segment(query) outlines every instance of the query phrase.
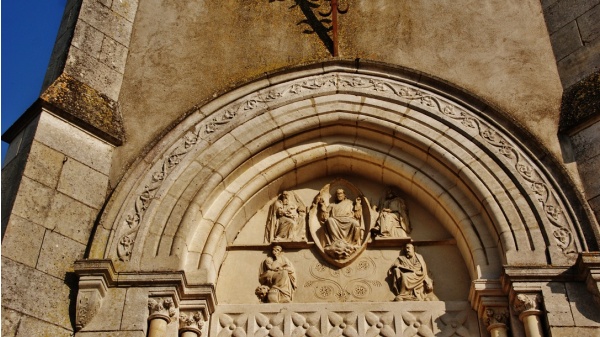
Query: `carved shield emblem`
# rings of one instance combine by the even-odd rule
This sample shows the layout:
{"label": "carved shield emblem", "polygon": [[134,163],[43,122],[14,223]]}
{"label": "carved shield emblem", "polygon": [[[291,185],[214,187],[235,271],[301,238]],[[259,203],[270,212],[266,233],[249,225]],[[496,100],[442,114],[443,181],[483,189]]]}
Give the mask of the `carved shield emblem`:
{"label": "carved shield emblem", "polygon": [[347,266],[365,250],[371,227],[371,209],[367,198],[351,183],[342,179],[338,179],[323,187],[313,200],[308,217],[310,233],[317,247],[327,262],[339,267]]}

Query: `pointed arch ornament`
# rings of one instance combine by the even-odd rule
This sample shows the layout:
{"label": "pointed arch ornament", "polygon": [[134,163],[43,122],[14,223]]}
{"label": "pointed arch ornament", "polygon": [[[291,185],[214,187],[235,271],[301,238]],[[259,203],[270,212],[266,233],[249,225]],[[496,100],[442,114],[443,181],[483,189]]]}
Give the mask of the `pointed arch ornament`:
{"label": "pointed arch ornament", "polygon": [[[240,226],[256,209],[251,199],[260,192],[271,198],[281,191],[269,191],[269,185],[286,175],[301,179],[297,172],[326,162],[341,166],[341,158],[366,162],[371,179],[400,180],[412,175],[414,190],[423,201],[436,200],[437,215],[455,224],[449,230],[459,236],[459,245],[474,279],[486,273],[480,266],[518,262],[520,252],[530,252],[538,263],[570,264],[586,245],[580,219],[566,193],[542,160],[545,155],[519,138],[522,131],[511,133],[498,112],[450,86],[404,69],[395,69],[376,64],[335,61],[268,75],[191,110],[183,121],[172,129],[124,178],[103,217],[104,223],[112,223],[109,233],[99,233],[94,241],[99,258],[110,258],[125,269],[142,269],[158,258],[170,257],[169,266],[188,271],[205,270],[206,281],[214,281],[227,245],[231,243]],[[499,242],[498,246],[485,241],[486,235]],[[499,267],[490,267],[490,273],[498,276]],[[329,175],[337,169],[324,164]]]}

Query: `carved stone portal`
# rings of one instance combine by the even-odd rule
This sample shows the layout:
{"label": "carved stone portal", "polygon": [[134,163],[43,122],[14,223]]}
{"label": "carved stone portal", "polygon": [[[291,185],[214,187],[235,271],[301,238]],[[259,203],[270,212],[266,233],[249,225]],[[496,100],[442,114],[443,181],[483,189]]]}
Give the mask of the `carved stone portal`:
{"label": "carved stone portal", "polygon": [[291,263],[283,254],[282,247],[276,244],[272,249],[272,255],[262,262],[259,269],[259,281],[261,285],[255,289],[255,293],[261,302],[276,303],[288,303],[292,301],[294,292],[297,287],[295,269]]}
{"label": "carved stone portal", "polygon": [[[311,235],[323,257],[330,263],[339,267],[346,266],[358,257],[361,252],[365,249],[371,225],[371,210],[369,202],[356,187],[344,180],[339,179],[323,187],[313,201],[309,214],[309,224]],[[335,196],[330,195],[332,190]]]}
{"label": "carved stone portal", "polygon": [[392,290],[396,296],[394,301],[438,301],[437,297],[433,294],[433,281],[429,276],[425,261],[421,255],[415,252],[413,244],[408,243],[404,248],[399,256],[389,270],[389,274],[392,284]]}

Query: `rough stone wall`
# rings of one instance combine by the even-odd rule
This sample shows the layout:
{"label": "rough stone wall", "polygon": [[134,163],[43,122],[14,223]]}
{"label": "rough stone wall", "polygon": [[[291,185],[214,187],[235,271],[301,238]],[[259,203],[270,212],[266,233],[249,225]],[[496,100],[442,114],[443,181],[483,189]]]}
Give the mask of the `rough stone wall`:
{"label": "rough stone wall", "polygon": [[[532,0],[509,3],[505,1],[490,1],[483,7],[479,1],[465,0],[450,2],[420,2],[380,0],[351,0],[348,12],[339,16],[340,57],[352,60],[358,58],[394,64],[424,72],[452,83],[478,96],[507,114],[506,118],[524,126],[559,159],[560,151],[556,138],[560,100],[562,91],[539,0]],[[311,27],[300,22],[308,20],[302,10],[290,0],[280,1],[251,0],[216,2],[145,1],[140,3],[134,26],[125,73],[119,99],[128,142],[117,150],[111,180],[118,181],[123,171],[171,125],[180,120],[196,104],[207,101],[230,88],[267,72],[331,58],[331,54],[316,34],[305,34]]]}
{"label": "rough stone wall", "polygon": [[[42,113],[10,143],[16,157],[7,157],[7,163],[2,172],[2,180],[15,183],[3,185],[2,207],[3,219],[2,262],[2,336],[71,336],[73,332],[72,317],[72,307],[77,291],[77,278],[73,272],[73,261],[83,258],[94,222],[105,200],[112,152],[112,146],[46,112]],[[5,191],[4,185],[10,185]]]}
{"label": "rough stone wall", "polygon": [[600,68],[600,1],[596,0],[541,0],[549,33],[563,87],[568,88]]}

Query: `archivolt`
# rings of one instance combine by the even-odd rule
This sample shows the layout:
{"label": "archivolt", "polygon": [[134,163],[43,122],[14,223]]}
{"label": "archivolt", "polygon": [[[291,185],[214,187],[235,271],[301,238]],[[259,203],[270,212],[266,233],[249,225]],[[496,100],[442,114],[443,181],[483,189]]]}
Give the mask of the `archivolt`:
{"label": "archivolt", "polygon": [[96,233],[95,246],[106,242],[104,257],[122,261],[117,267],[125,269],[182,269],[199,275],[204,281],[213,282],[230,243],[252,215],[283,190],[320,177],[347,174],[357,175],[382,184],[397,186],[431,209],[438,220],[456,239],[473,279],[499,277],[502,264],[539,263],[568,264],[570,253],[581,250],[575,217],[557,186],[526,148],[479,109],[451,95],[387,72],[365,71],[339,65],[334,68],[316,67],[259,80],[227,94],[200,108],[169,133],[126,178],[109,205],[103,221],[114,223],[109,234]]}

